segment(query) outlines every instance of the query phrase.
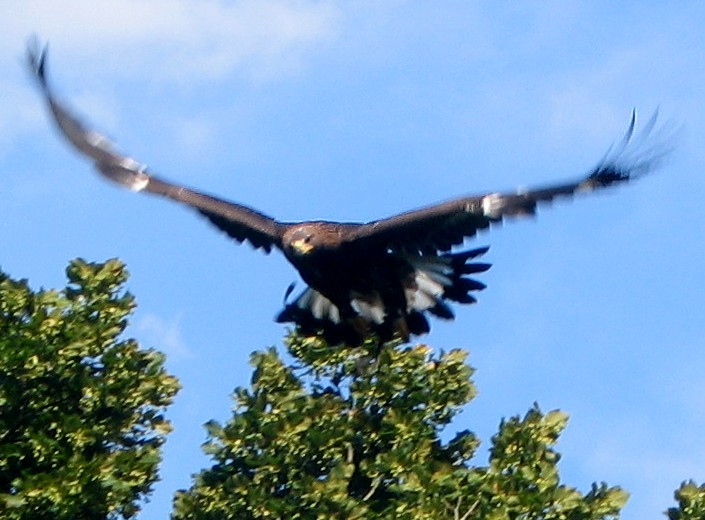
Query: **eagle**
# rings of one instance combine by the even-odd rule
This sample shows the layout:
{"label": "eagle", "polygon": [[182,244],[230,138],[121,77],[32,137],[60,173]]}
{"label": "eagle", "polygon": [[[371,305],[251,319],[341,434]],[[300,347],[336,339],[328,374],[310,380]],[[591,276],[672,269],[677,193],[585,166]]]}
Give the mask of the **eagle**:
{"label": "eagle", "polygon": [[404,340],[430,331],[428,315],[448,320],[455,318],[449,302],[467,304],[476,303],[476,293],[486,286],[472,276],[486,271],[491,264],[477,261],[489,248],[483,247],[460,251],[456,248],[478,232],[511,217],[535,215],[538,205],[583,192],[593,192],[625,183],[654,170],[665,152],[657,147],[643,145],[655,125],[657,112],[653,115],[639,135],[635,135],[636,115],[634,111],[623,139],[609,150],[593,170],[574,181],[505,193],[499,192],[461,197],[367,223],[346,223],[326,221],[285,222],[277,220],[253,208],[178,185],[151,174],[145,165],[119,152],[104,135],[88,128],[54,95],[46,76],[46,51],[30,45],[28,52],[29,64],[59,130],[80,153],[87,157],[104,177],[132,191],[151,193],[191,207],[237,242],[247,242],[266,253],[278,249],[296,269],[308,287],[290,301],[291,285],[286,292],[283,309],[275,320],[292,323],[304,334],[322,334],[329,344],[357,344],[372,335],[386,341],[396,336]]}

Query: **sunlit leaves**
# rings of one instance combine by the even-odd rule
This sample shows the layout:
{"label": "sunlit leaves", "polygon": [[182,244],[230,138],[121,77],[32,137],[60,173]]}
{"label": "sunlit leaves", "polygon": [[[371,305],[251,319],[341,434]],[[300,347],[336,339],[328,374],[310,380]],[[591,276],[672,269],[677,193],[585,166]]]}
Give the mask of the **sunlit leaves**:
{"label": "sunlit leaves", "polygon": [[667,512],[669,520],[701,520],[705,518],[705,484],[698,486],[694,481],[689,481],[683,483],[675,493],[675,498],[678,503],[678,507],[669,508]]}
{"label": "sunlit leaves", "polygon": [[162,413],[178,389],[176,380],[164,372],[162,355],[154,351],[141,349],[135,341],[119,339],[135,302],[122,286],[128,276],[123,265],[115,259],[98,265],[76,259],[67,267],[69,286],[62,291],[32,291],[26,281],[16,281],[0,273],[0,513],[3,518],[14,519],[52,518],[59,519],[132,517],[137,510],[136,502],[149,491],[156,480],[161,446],[170,427]]}
{"label": "sunlit leaves", "polygon": [[554,446],[568,419],[559,411],[543,414],[536,406],[523,418],[505,420],[494,437],[488,466],[472,465],[479,443],[473,432],[462,431],[444,443],[441,432],[476,393],[464,350],[436,353],[426,345],[410,346],[396,342],[380,345],[373,338],[356,348],[331,347],[317,337],[288,336],[286,345],[295,362],[286,364],[273,349],[253,354],[254,374],[250,388],[235,389],[235,413],[225,425],[209,422],[206,450],[213,458],[213,466],[199,474],[193,487],[177,495],[174,519],[332,518],[449,519],[487,518],[500,519],[607,519],[617,514],[627,497],[619,488],[596,485],[585,495],[560,483],[557,465],[559,458]]}
{"label": "sunlit leaves", "polygon": [[620,488],[594,484],[590,492],[584,495],[576,489],[561,484],[557,466],[560,456],[554,448],[560,434],[567,424],[568,417],[564,412],[554,411],[544,414],[535,405],[523,418],[515,417],[501,422],[499,432],[493,438],[489,465],[483,473],[483,487],[491,493],[488,501],[478,501],[477,513],[492,518],[591,519],[616,518],[629,496]]}
{"label": "sunlit leaves", "polygon": [[[252,354],[252,384],[234,389],[234,415],[225,423],[207,422],[208,440],[204,447],[213,465],[197,475],[190,489],[177,493],[173,519],[371,519],[604,520],[616,518],[628,495],[619,488],[596,483],[585,493],[561,483],[555,446],[569,418],[561,411],[543,413],[536,405],[523,416],[505,419],[491,440],[487,464],[476,461],[480,440],[469,430],[446,436],[443,431],[476,394],[465,350],[437,352],[425,345],[380,344],[372,338],[356,348],[332,347],[319,338],[290,335],[285,342],[291,360],[286,362],[274,348]],[[13,280],[0,272],[0,518],[112,519],[134,517],[139,502],[156,482],[161,446],[171,427],[163,412],[177,391],[177,380],[165,373],[163,356],[121,337],[135,301],[122,287],[128,275],[118,260],[95,265],[76,259],[68,268],[69,287],[61,291],[32,291],[26,282]],[[676,492],[677,507],[667,510],[669,520],[702,520],[705,516],[705,487],[687,481]]]}

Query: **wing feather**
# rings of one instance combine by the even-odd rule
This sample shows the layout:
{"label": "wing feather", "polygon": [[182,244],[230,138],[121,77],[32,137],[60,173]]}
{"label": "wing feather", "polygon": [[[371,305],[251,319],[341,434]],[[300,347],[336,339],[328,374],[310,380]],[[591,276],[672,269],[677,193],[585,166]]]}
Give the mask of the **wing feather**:
{"label": "wing feather", "polygon": [[670,151],[663,142],[649,143],[647,139],[654,128],[657,114],[651,117],[641,134],[635,137],[636,114],[633,113],[626,135],[617,146],[612,147],[590,174],[576,181],[514,192],[496,193],[463,197],[365,224],[352,231],[348,237],[349,241],[355,244],[427,253],[449,250],[480,231],[509,217],[534,216],[539,204],[547,204],[558,198],[571,197],[581,192],[590,192],[630,181],[655,169]]}
{"label": "wing feather", "polygon": [[287,226],[251,208],[215,197],[181,186],[173,184],[148,173],[146,166],[132,158],[117,152],[113,144],[103,135],[93,130],[89,129],[55,98],[48,84],[46,76],[46,51],[41,52],[33,45],[28,50],[28,58],[31,69],[37,80],[59,130],[78,151],[92,160],[97,170],[107,178],[120,185],[134,191],[144,191],[166,197],[194,208],[231,237],[240,242],[247,240],[256,248],[261,248],[268,252],[275,246],[281,248],[281,235]]}

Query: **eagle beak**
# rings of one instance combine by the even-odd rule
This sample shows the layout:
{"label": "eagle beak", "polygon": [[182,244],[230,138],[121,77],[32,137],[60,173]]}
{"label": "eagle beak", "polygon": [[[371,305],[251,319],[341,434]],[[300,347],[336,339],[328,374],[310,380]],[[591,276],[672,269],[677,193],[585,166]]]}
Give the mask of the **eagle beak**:
{"label": "eagle beak", "polygon": [[315,248],[312,244],[305,239],[300,239],[292,242],[292,246],[298,254],[305,255],[311,252]]}

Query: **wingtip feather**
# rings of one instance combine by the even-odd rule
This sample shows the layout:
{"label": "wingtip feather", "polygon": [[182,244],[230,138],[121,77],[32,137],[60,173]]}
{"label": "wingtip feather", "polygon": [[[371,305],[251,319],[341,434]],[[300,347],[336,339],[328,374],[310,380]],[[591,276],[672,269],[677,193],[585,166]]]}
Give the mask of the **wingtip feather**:
{"label": "wingtip feather", "polygon": [[590,190],[597,188],[606,187],[616,183],[632,180],[654,171],[673,150],[673,146],[670,142],[675,134],[672,127],[663,124],[657,131],[656,126],[660,110],[657,108],[640,131],[637,133],[637,110],[632,110],[630,121],[627,130],[618,145],[612,145],[598,165],[578,188]]}
{"label": "wingtip feather", "polygon": [[46,76],[46,59],[48,51],[48,44],[41,46],[38,38],[35,36],[29,39],[27,47],[27,58],[30,70],[41,86],[45,90],[48,86]]}

